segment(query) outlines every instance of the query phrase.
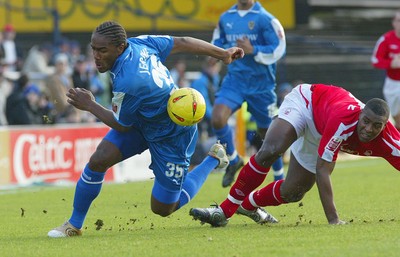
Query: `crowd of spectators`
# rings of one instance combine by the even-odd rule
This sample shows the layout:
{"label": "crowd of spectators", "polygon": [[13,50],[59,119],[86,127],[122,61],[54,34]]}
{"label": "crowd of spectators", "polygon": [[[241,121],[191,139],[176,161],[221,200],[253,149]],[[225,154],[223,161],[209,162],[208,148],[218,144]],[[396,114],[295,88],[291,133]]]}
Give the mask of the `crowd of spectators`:
{"label": "crowd of spectators", "polygon": [[108,74],[100,74],[95,67],[90,46],[82,46],[76,41],[64,38],[56,45],[45,42],[39,45],[34,45],[24,54],[19,46],[15,28],[10,24],[6,24],[0,32],[0,125],[50,124],[67,123],[88,123],[97,122],[96,118],[91,114],[77,110],[67,103],[65,94],[69,88],[80,87],[90,90],[100,104],[106,107],[110,104],[110,92],[111,82]]}

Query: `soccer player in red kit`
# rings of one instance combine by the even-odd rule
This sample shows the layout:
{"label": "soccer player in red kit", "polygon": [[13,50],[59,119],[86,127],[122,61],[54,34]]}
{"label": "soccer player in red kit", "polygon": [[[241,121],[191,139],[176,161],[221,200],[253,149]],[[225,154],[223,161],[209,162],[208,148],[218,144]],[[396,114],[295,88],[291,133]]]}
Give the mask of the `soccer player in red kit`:
{"label": "soccer player in red kit", "polygon": [[[343,88],[330,85],[316,84],[301,84],[292,90],[285,98],[279,109],[278,117],[274,119],[265,137],[261,148],[241,170],[237,179],[231,188],[227,199],[218,206],[206,208],[191,208],[190,215],[196,219],[216,227],[226,225],[229,219],[234,213],[245,214],[258,223],[276,223],[276,219],[261,207],[268,206],[273,206],[300,201],[316,182],[323,208],[329,224],[345,224],[339,217],[333,199],[333,194],[330,176],[333,171],[339,151],[362,156],[379,156],[387,160],[391,165],[400,171],[400,132],[388,121],[390,113],[387,103],[383,99],[375,98],[368,101],[365,105]],[[291,154],[286,179],[273,182],[258,190],[254,191],[264,180],[273,162],[291,146]]]}
{"label": "soccer player in red kit", "polygon": [[371,60],[374,67],[380,69],[386,70],[386,76],[383,88],[383,95],[389,106],[396,128],[400,131],[400,9],[395,12],[392,22],[393,30],[387,32],[380,37],[376,43]]}

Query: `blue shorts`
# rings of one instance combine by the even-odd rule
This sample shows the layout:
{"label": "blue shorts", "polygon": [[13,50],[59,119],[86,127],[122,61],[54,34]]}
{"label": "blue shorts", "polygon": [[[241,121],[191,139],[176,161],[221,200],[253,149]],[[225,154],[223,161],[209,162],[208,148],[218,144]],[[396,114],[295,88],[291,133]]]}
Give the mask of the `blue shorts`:
{"label": "blue shorts", "polygon": [[194,152],[197,140],[198,134],[197,126],[192,126],[190,130],[187,130],[177,136],[166,138],[160,141],[154,142],[147,142],[142,134],[139,130],[133,128],[127,132],[121,132],[111,129],[107,134],[104,139],[116,145],[121,152],[124,160],[135,155],[140,154],[149,148],[151,159],[151,163],[149,168],[152,169],[155,176],[155,185],[153,189],[153,196],[161,202],[168,204],[178,202],[183,182],[189,167],[190,159]]}
{"label": "blue shorts", "polygon": [[228,74],[223,81],[220,89],[216,95],[216,99],[214,104],[222,104],[227,106],[231,109],[233,113],[239,109],[245,101],[247,102],[248,110],[252,115],[256,123],[258,128],[268,128],[273,118],[277,113],[277,97],[274,91],[274,86],[270,86],[271,90],[267,89],[259,90],[259,84],[263,82],[254,78],[249,78],[245,80]]}

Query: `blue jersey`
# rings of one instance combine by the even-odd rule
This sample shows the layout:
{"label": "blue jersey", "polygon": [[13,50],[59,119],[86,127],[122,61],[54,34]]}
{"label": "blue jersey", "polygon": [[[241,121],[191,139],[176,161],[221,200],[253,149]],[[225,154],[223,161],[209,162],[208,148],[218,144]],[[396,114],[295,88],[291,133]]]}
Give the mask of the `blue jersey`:
{"label": "blue jersey", "polygon": [[173,38],[169,36],[142,36],[128,39],[127,49],[119,56],[110,71],[113,84],[113,92],[112,107],[115,119],[123,126],[133,126],[139,129],[148,142],[155,142],[169,137],[173,137],[188,130],[190,128],[177,125],[170,119],[167,113],[167,104],[171,91],[175,85],[168,70],[163,63],[173,47]]}
{"label": "blue jersey", "polygon": [[276,62],[285,54],[286,48],[286,41],[283,27],[277,19],[263,8],[260,3],[256,2],[250,10],[244,11],[239,11],[236,4],[230,9],[222,14],[219,20],[218,26],[214,33],[212,43],[217,46],[225,48],[236,46],[237,39],[248,38],[253,46],[254,50],[252,54],[247,54],[242,58],[228,65],[228,73],[238,77],[243,76],[247,78],[252,77],[257,79],[261,91],[267,89],[273,90],[275,86]]}

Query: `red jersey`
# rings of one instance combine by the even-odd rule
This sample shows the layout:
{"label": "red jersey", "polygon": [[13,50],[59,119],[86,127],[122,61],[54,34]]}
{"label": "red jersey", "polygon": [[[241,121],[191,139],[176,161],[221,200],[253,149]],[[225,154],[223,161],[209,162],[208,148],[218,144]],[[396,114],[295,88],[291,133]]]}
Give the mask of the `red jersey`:
{"label": "red jersey", "polygon": [[395,55],[400,55],[400,38],[396,36],[394,30],[393,30],[386,33],[380,37],[376,43],[372,57],[371,61],[374,67],[381,69],[385,69],[388,77],[394,80],[400,81],[400,68],[394,69],[390,68],[391,62]]}
{"label": "red jersey", "polygon": [[318,153],[321,158],[327,161],[331,162],[336,160],[339,150],[350,154],[364,156],[375,156],[384,158],[393,166],[400,171],[400,133],[389,121],[382,132],[372,141],[364,143],[359,140],[356,129],[360,113],[364,104],[354,97],[351,93],[340,87],[317,84],[311,86],[312,94],[312,104],[314,124],[321,137],[318,149]]}

